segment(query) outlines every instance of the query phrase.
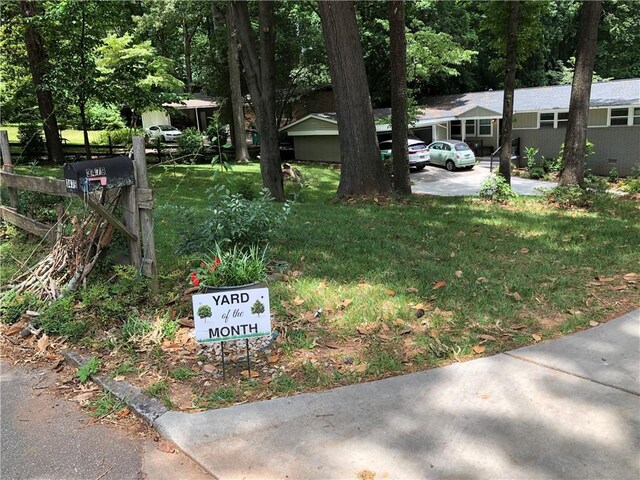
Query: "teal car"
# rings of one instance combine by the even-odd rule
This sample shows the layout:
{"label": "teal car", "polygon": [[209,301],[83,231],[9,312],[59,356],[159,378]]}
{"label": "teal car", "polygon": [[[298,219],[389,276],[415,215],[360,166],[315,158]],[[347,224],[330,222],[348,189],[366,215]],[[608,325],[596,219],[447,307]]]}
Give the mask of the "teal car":
{"label": "teal car", "polygon": [[472,169],[478,162],[473,152],[467,144],[461,141],[453,140],[443,140],[431,143],[428,147],[430,160],[431,164],[444,166],[449,171],[454,171],[455,169],[462,168]]}

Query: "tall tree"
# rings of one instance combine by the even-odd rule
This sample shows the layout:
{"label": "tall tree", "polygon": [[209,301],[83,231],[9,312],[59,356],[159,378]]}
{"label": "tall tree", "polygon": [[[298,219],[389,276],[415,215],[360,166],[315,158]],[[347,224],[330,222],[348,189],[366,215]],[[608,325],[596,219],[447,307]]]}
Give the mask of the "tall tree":
{"label": "tall tree", "polygon": [[241,89],[240,66],[238,51],[238,43],[236,35],[235,20],[232,8],[227,8],[227,37],[229,80],[231,106],[232,110],[232,130],[233,136],[232,141],[235,151],[235,158],[237,162],[244,163],[249,162],[249,156],[246,138],[246,133],[244,111],[244,100]]}
{"label": "tall tree", "polygon": [[389,0],[389,25],[391,72],[391,98],[392,120],[392,147],[393,169],[393,187],[395,192],[399,194],[411,194],[411,185],[409,179],[409,170],[407,146],[408,129],[407,108],[407,74],[406,51],[405,20],[405,0]]}
{"label": "tall tree", "polygon": [[559,185],[582,185],[584,181],[584,168],[588,118],[592,78],[596,55],[598,29],[602,10],[602,0],[593,0],[583,2],[580,20],[580,24],[576,54],[576,60],[574,76],[572,84],[568,119],[563,152],[564,163],[560,177]]}
{"label": "tall tree", "polygon": [[258,2],[259,19],[260,56],[259,54],[251,25],[247,2],[234,0],[232,4],[238,37],[241,45],[242,63],[244,67],[246,81],[251,95],[251,99],[256,113],[256,122],[261,136],[260,151],[260,161],[263,184],[277,201],[284,201],[284,190],[280,159],[279,140],[275,112],[275,88],[274,84],[275,66],[275,34],[273,18],[273,2],[269,0]]}
{"label": "tall tree", "polygon": [[335,94],[341,156],[341,175],[337,193],[340,197],[359,195],[389,194],[390,190],[389,182],[385,173],[378,145],[361,44],[356,23],[354,1],[320,0],[318,4],[328,56],[330,74]]}
{"label": "tall tree", "polygon": [[29,67],[38,102],[39,111],[43,122],[48,156],[49,160],[55,163],[64,163],[64,156],[52,93],[46,84],[45,73],[48,67],[48,58],[43,39],[33,21],[38,13],[36,0],[21,0],[21,14],[26,21],[25,32],[25,44],[29,62]]}
{"label": "tall tree", "polygon": [[500,175],[510,184],[511,176],[511,161],[512,151],[511,147],[513,116],[513,106],[517,60],[517,42],[520,7],[520,0],[512,0],[508,2],[506,59],[505,68],[505,75],[501,133],[501,150],[499,170]]}

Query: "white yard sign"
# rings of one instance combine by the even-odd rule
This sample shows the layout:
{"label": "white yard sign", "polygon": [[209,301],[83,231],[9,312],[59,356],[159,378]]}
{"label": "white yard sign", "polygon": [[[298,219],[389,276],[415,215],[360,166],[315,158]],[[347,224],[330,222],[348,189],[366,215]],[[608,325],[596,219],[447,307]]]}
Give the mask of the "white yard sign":
{"label": "white yard sign", "polygon": [[210,342],[223,341],[269,335],[271,331],[269,292],[268,288],[253,288],[255,289],[231,290],[226,290],[218,292],[193,295],[192,299],[195,328],[194,333],[197,342]]}

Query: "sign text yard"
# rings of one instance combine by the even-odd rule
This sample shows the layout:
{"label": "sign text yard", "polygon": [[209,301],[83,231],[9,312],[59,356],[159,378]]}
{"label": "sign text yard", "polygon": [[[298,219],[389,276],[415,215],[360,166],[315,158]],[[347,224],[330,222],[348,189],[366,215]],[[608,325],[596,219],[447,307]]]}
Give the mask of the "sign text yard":
{"label": "sign text yard", "polygon": [[268,288],[254,288],[239,290],[227,290],[211,293],[193,295],[192,299],[195,328],[194,333],[197,343],[223,341],[269,335],[271,331],[269,292]]}

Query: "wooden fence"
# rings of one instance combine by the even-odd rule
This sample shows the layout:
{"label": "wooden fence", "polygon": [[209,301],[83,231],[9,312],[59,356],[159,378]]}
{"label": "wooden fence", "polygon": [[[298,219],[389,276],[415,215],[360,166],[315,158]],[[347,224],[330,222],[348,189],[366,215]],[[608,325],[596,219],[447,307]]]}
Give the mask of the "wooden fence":
{"label": "wooden fence", "polygon": [[[124,223],[117,218],[90,194],[80,196],[90,207],[108,223],[123,234],[128,240],[131,264],[146,276],[150,277],[154,288],[158,287],[157,269],[153,223],[153,193],[148,184],[144,137],[133,137],[133,161],[135,181],[133,186],[123,187],[124,195],[120,198],[124,213]],[[26,216],[19,212],[18,190],[24,190],[66,197],[77,197],[77,194],[68,192],[64,180],[15,174],[12,162],[7,132],[0,130],[0,149],[3,169],[0,173],[0,186],[8,188],[9,206],[0,205],[1,219],[52,243],[56,238],[56,233],[52,226]]]}

